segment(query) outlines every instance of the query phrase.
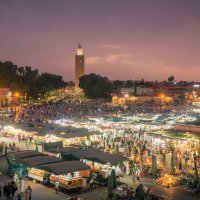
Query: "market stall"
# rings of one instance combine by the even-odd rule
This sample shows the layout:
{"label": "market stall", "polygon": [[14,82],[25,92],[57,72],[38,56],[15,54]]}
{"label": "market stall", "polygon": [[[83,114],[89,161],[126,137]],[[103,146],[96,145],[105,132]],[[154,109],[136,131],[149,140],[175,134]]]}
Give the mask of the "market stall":
{"label": "market stall", "polygon": [[[118,154],[109,154],[101,151],[95,150],[80,150],[74,149],[74,152],[71,148],[67,153],[67,148],[66,151],[62,153],[59,154],[61,154],[61,158],[65,160],[80,160],[82,161],[91,167],[92,171],[93,172],[97,172],[101,173],[104,178],[108,178],[108,177],[110,174],[112,168],[115,168],[117,176],[121,176],[124,174],[123,173],[119,167],[119,164],[123,165],[121,164],[127,165],[128,159],[128,158]],[[127,169],[128,171],[128,166]]]}
{"label": "market stall", "polygon": [[16,152],[13,154],[13,158],[16,159],[20,159],[32,157],[38,156],[42,156],[45,155],[40,152],[36,151],[18,151],[20,152]]}
{"label": "market stall", "polygon": [[1,132],[2,134],[2,136],[16,139],[17,140],[21,140],[32,139],[34,136],[35,135],[38,133],[34,131],[27,130],[24,128],[23,127],[19,128],[15,128],[15,126],[3,126],[3,128]]}
{"label": "market stall", "polygon": [[32,168],[31,167],[28,171],[28,177],[34,180],[36,180],[40,182],[44,182],[45,178],[49,178],[50,177],[50,173],[43,170]]}
{"label": "market stall", "polygon": [[66,161],[68,162],[55,163],[47,164],[36,167],[41,170],[42,169],[43,171],[50,172],[51,174],[49,178],[50,179],[50,183],[53,184],[57,181],[59,182],[59,186],[64,189],[81,188],[86,187],[86,179],[83,177],[89,177],[90,175],[90,167],[87,165],[79,161]]}
{"label": "market stall", "polygon": [[52,156],[45,155],[39,152],[35,151],[25,151],[23,152],[18,152],[13,155],[10,158],[10,160],[8,160],[9,167],[12,166],[20,166],[23,170],[24,171],[23,175],[28,175],[28,177],[38,181],[43,181],[46,176],[47,178],[48,173],[42,172],[43,171],[34,170],[34,167],[45,164],[61,162],[64,161],[59,158]]}

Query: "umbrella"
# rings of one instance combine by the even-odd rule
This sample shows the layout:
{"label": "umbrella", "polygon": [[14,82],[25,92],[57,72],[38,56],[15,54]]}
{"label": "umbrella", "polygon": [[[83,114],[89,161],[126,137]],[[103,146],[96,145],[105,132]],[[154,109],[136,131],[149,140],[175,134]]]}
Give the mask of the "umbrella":
{"label": "umbrella", "polygon": [[136,196],[138,199],[139,200],[145,200],[145,196],[142,184],[140,184],[136,190]]}
{"label": "umbrella", "polygon": [[113,141],[112,145],[112,149],[115,149],[115,143]]}
{"label": "umbrella", "polygon": [[153,175],[157,175],[157,162],[156,155],[152,155],[152,170],[151,171]]}
{"label": "umbrella", "polygon": [[136,148],[134,148],[134,163],[136,163],[136,161],[137,153]]}
{"label": "umbrella", "polygon": [[108,180],[108,193],[107,200],[112,200],[113,196],[114,189],[118,188],[117,187],[117,183],[116,178],[115,171],[113,168],[110,176]]}
{"label": "umbrella", "polygon": [[136,162],[133,167],[134,173],[135,174],[136,174],[137,168]]}
{"label": "umbrella", "polygon": [[197,182],[198,180],[198,174],[197,161],[197,157],[195,153],[194,154],[194,178]]}
{"label": "umbrella", "polygon": [[106,146],[106,140],[103,141],[104,149]]}
{"label": "umbrella", "polygon": [[119,145],[117,143],[116,148],[116,154],[119,154]]}
{"label": "umbrella", "polygon": [[174,158],[172,154],[171,159],[171,173],[174,174],[175,172],[174,162]]}
{"label": "umbrella", "polygon": [[23,166],[24,165],[20,164],[19,171],[18,172],[19,178],[22,178],[23,172]]}

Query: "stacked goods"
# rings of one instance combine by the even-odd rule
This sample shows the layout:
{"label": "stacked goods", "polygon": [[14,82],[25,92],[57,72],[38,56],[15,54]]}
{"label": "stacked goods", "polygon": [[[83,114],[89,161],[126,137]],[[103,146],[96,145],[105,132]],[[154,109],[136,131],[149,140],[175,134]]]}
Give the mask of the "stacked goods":
{"label": "stacked goods", "polygon": [[31,168],[29,171],[29,174],[33,174],[41,177],[44,177],[45,173],[45,171],[38,169]]}
{"label": "stacked goods", "polygon": [[90,177],[90,170],[84,170],[80,172],[80,176],[83,177]]}
{"label": "stacked goods", "polygon": [[30,168],[28,174],[29,178],[30,178],[43,182],[44,180],[44,178],[49,177],[50,173],[47,172],[39,169]]}
{"label": "stacked goods", "polygon": [[64,176],[60,175],[59,176],[51,175],[50,177],[50,181],[53,185],[57,180],[59,183],[61,188],[62,187],[68,189],[82,187],[84,180],[83,178],[77,177],[78,178],[65,179]]}
{"label": "stacked goods", "polygon": [[156,183],[161,185],[165,187],[169,187],[167,188],[177,186],[180,182],[180,178],[178,177],[172,176],[174,175],[170,175],[164,174],[166,175],[162,176],[157,179],[156,178]]}

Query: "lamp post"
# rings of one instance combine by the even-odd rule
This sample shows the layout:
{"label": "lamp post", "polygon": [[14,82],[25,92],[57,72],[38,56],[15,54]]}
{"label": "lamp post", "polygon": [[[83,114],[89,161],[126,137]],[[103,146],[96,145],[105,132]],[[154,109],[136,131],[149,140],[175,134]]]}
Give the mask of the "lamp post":
{"label": "lamp post", "polygon": [[164,102],[164,96],[165,98],[164,94],[162,94],[160,95],[161,101],[162,106]]}
{"label": "lamp post", "polygon": [[125,99],[125,105],[127,105],[127,99],[129,96],[127,93],[124,95]]}

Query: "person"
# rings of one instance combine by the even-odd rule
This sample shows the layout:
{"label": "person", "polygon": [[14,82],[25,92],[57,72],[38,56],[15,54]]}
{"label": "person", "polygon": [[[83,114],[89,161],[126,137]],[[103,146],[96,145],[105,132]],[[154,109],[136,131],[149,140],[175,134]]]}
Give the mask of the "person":
{"label": "person", "polygon": [[145,196],[146,200],[151,200],[152,199],[151,194],[152,196],[151,191],[151,189],[149,187],[145,193]]}
{"label": "person", "polygon": [[21,141],[21,137],[18,133],[18,140],[20,144]]}
{"label": "person", "polygon": [[3,186],[1,182],[0,184],[0,200],[2,197],[2,190]]}
{"label": "person", "polygon": [[7,186],[7,191],[6,196],[9,200],[11,193],[11,189],[12,187],[10,181]]}
{"label": "person", "polygon": [[7,184],[6,182],[3,188],[4,198],[6,198],[7,194]]}
{"label": "person", "polygon": [[136,193],[136,196],[139,200],[140,195],[143,191],[143,185],[141,184],[137,186],[135,193]]}
{"label": "person", "polygon": [[25,191],[25,200],[29,200],[29,192],[28,187]]}
{"label": "person", "polygon": [[50,182],[48,178],[44,178],[44,182],[43,180],[44,185],[49,186],[50,184]]}
{"label": "person", "polygon": [[182,168],[182,160],[180,158],[179,163],[179,169],[181,172]]}
{"label": "person", "polygon": [[18,175],[16,171],[13,177],[13,181],[17,184],[19,180],[19,176]]}
{"label": "person", "polygon": [[25,200],[31,200],[32,196],[32,190],[30,186],[29,185],[25,191]]}
{"label": "person", "polygon": [[28,138],[26,138],[26,146],[28,150]]}
{"label": "person", "polygon": [[12,186],[11,187],[12,198],[13,198],[15,193],[18,189],[16,183],[13,182]]}
{"label": "person", "polygon": [[133,185],[135,188],[136,182],[136,174],[134,169],[132,173],[132,179]]}
{"label": "person", "polygon": [[137,169],[136,174],[138,184],[140,180],[140,175],[141,173],[140,169]]}
{"label": "person", "polygon": [[32,196],[32,190],[30,186],[28,186],[29,194],[29,200],[31,200]]}
{"label": "person", "polygon": [[24,191],[24,181],[21,177],[20,182],[20,193],[22,193],[23,195]]}
{"label": "person", "polygon": [[56,194],[58,194],[59,188],[59,183],[57,179],[55,183],[55,188]]}
{"label": "person", "polygon": [[91,178],[90,182],[89,185],[90,183],[90,188],[94,188],[94,180],[95,179]]}
{"label": "person", "polygon": [[61,147],[57,146],[57,152],[59,152],[60,148]]}
{"label": "person", "polygon": [[18,195],[18,200],[22,200],[22,194],[20,192]]}

